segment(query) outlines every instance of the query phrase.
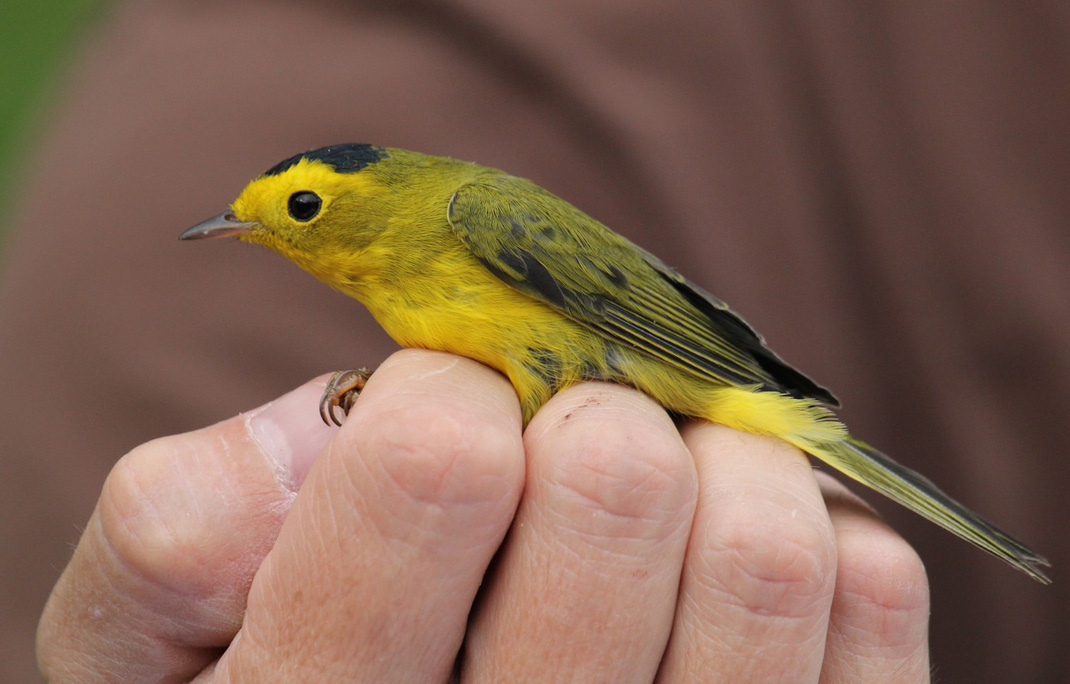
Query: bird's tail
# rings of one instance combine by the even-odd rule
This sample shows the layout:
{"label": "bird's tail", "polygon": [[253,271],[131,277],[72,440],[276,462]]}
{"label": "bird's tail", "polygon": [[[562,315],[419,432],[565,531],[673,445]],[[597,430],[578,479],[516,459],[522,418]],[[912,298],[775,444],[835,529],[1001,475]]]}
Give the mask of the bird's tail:
{"label": "bird's tail", "polygon": [[1052,580],[1039,568],[1050,565],[1047,560],[1015,538],[996,527],[944,493],[933,483],[922,475],[899,464],[884,454],[861,441],[849,436],[836,441],[800,444],[796,445],[840,471],[944,528],[1007,562],[1041,583],[1049,584]]}

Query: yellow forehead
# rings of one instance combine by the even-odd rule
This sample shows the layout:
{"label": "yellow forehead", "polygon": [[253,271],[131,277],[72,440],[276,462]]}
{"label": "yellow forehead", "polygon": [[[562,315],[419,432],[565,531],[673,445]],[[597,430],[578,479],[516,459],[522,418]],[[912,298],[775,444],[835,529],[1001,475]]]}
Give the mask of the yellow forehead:
{"label": "yellow forehead", "polygon": [[255,221],[271,224],[286,218],[288,198],[296,192],[311,191],[319,195],[325,208],[335,199],[345,193],[364,193],[372,183],[365,173],[339,173],[331,166],[321,161],[302,158],[293,166],[278,174],[261,176],[251,181],[232,204],[231,208],[238,219],[244,221]]}

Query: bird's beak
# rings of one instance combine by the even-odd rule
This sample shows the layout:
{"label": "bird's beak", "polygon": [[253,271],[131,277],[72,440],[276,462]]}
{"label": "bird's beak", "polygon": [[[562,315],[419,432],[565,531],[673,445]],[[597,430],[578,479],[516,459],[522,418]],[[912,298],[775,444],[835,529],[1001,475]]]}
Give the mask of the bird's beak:
{"label": "bird's beak", "polygon": [[247,233],[259,225],[254,222],[240,222],[230,210],[219,215],[206,220],[188,229],[179,236],[179,240],[191,240],[235,236]]}

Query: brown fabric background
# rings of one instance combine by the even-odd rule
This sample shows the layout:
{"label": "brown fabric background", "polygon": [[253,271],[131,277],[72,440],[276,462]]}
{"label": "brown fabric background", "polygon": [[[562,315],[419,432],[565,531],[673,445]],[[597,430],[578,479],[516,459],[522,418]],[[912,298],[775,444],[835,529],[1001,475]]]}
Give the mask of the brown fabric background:
{"label": "brown fabric background", "polygon": [[266,251],[234,243],[179,244],[178,232],[223,208],[249,179],[295,151],[337,142],[364,141],[471,159],[530,177],[631,237],[734,305],[789,360],[838,392],[851,428],[1052,557],[1057,584],[1045,589],[923,521],[869,496],[919,550],[931,573],[933,661],[941,682],[1064,682],[1070,679],[1070,553],[1066,454],[1070,397],[1070,21],[1062,3],[748,3],[459,0],[436,2],[143,2],[119,4],[101,25],[71,75],[59,111],[32,167],[20,176],[22,198],[0,275],[0,568],[0,681],[31,681],[33,625],[113,462],[132,446],[157,436],[191,429],[263,403],[317,373],[358,364],[373,365],[394,347],[362,309]]}

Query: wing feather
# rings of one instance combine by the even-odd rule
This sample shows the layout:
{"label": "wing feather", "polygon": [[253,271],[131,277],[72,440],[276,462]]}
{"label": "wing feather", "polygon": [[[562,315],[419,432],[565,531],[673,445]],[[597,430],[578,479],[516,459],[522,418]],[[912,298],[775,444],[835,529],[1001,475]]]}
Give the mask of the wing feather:
{"label": "wing feather", "polygon": [[755,386],[838,405],[832,394],[781,360],[765,346],[761,337],[743,320],[718,299],[676,272],[658,259],[559,198],[525,180],[502,174],[485,177],[463,186],[450,200],[447,218],[456,234],[491,272],[512,287],[546,303],[593,330],[714,383]]}

